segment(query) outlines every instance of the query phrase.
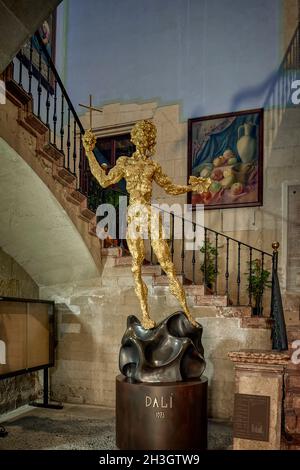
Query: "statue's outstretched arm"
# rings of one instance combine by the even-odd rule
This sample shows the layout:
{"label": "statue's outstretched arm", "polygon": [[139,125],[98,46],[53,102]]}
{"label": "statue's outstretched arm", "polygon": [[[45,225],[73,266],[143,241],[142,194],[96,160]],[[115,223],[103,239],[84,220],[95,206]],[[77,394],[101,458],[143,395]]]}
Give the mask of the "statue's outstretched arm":
{"label": "statue's outstretched arm", "polygon": [[94,155],[93,150],[96,143],[96,139],[94,134],[89,130],[85,134],[82,139],[84,148],[89,161],[90,170],[93,175],[97,180],[101,186],[105,188],[120,181],[124,175],[124,163],[127,157],[120,157],[117,161],[116,165],[110,170],[107,175],[105,171],[98,162]]}
{"label": "statue's outstretched arm", "polygon": [[186,193],[190,191],[203,192],[207,191],[212,181],[208,178],[194,177],[191,176],[189,180],[190,185],[178,185],[172,182],[171,178],[163,172],[161,167],[158,163],[156,170],[154,174],[154,181],[160,186],[169,194],[173,195],[177,195]]}

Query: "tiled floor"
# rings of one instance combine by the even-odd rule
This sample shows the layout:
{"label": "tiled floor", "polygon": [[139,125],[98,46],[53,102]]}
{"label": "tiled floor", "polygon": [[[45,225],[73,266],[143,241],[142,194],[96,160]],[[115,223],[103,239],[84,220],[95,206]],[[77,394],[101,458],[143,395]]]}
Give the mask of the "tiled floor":
{"label": "tiled floor", "polygon": [[[28,449],[61,450],[73,449],[78,450],[111,450],[116,449],[115,442],[115,425],[114,410],[99,407],[76,405],[65,405],[63,410],[49,410],[38,408],[30,408],[22,414],[4,423],[9,435],[0,439],[0,450],[24,450]],[[232,442],[232,434],[231,427],[227,424],[213,421],[209,421],[208,442],[209,449],[229,449]]]}

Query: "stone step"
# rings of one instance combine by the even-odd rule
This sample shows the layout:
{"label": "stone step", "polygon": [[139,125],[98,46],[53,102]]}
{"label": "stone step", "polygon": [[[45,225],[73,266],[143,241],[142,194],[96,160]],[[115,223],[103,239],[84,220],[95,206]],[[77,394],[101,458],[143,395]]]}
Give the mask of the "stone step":
{"label": "stone step", "polygon": [[87,208],[81,208],[79,218],[87,222],[93,221],[91,220],[96,219],[95,213],[89,209]]}
{"label": "stone step", "polygon": [[102,248],[101,251],[101,255],[104,257],[115,257],[117,258],[122,257],[122,248],[120,247],[112,247],[108,248]]}
{"label": "stone step", "polygon": [[[98,268],[100,268],[100,258],[99,254],[100,246],[99,240],[95,235],[94,225],[96,221],[94,212],[87,212],[87,201],[85,196],[76,191],[76,182],[73,174],[69,172],[63,166],[63,153],[57,148],[53,144],[49,143],[49,128],[32,112],[36,109],[36,102],[33,109],[33,99],[14,83],[10,83],[7,95],[7,101],[8,111],[13,113],[13,118],[22,136],[22,141],[28,146],[28,150],[21,155],[25,162],[30,165],[50,190],[68,214],[82,237],[94,260]],[[7,127],[4,127],[5,140],[12,145],[14,136]],[[5,74],[4,80],[7,82],[12,78]],[[81,218],[86,222],[83,224]]]}
{"label": "stone step", "polygon": [[204,285],[202,284],[196,284],[194,285],[185,285],[184,287],[187,295],[190,296],[203,296],[204,294]]}
{"label": "stone step", "polygon": [[24,117],[23,118],[18,120],[18,123],[24,128],[32,135],[35,137],[39,137],[44,135],[45,134],[49,131],[48,127],[36,116],[32,113],[26,113]]}
{"label": "stone step", "polygon": [[63,167],[60,167],[54,164],[53,169],[53,177],[58,181],[64,186],[68,186],[74,184],[76,180],[76,177],[68,170]]}
{"label": "stone step", "polygon": [[[142,274],[152,275],[153,276],[157,276],[161,274],[161,270],[160,266],[148,265],[143,265],[142,268]],[[130,264],[115,264],[116,262],[117,261],[122,259],[122,257],[120,258],[115,258],[114,262],[113,266],[114,265],[117,271],[118,271],[122,268],[127,268],[128,270],[128,275],[132,276],[131,269],[132,263],[130,260]]]}
{"label": "stone step", "polygon": [[[115,266],[118,267],[130,267],[131,269],[132,263],[132,256],[122,256],[120,257],[116,257],[115,260]],[[161,275],[161,271],[162,271],[159,265],[144,264],[142,267],[142,273],[154,274],[158,276]]]}
{"label": "stone step", "polygon": [[68,201],[77,206],[81,205],[86,198],[87,197],[80,192],[81,191],[70,189],[70,191],[66,198]]}
{"label": "stone step", "polygon": [[96,229],[96,225],[91,223],[89,225],[89,229],[88,233],[93,236],[96,237],[97,237]]}
{"label": "stone step", "polygon": [[50,161],[52,161],[63,164],[64,155],[56,146],[51,143],[47,143],[43,148],[43,152]]}
{"label": "stone step", "polygon": [[128,267],[132,265],[132,257],[130,256],[122,256],[120,257],[116,257],[115,262],[115,266],[128,266]]}
{"label": "stone step", "polygon": [[[256,325],[264,324],[265,326],[266,321],[264,320],[269,320],[269,318],[259,317],[251,317],[252,312],[251,307],[245,306],[224,306],[209,304],[211,305],[194,305],[193,307],[197,313],[199,310],[199,315],[204,316],[212,316],[220,318],[237,318],[241,319],[241,321],[245,320],[245,325],[247,325],[247,321],[249,320],[249,325]],[[247,327],[249,326],[241,326],[243,327]],[[258,319],[258,321],[255,320]]]}
{"label": "stone step", "polygon": [[[105,266],[102,272],[101,282],[103,287],[108,287],[112,289],[118,289],[119,287],[124,288],[135,287],[134,279],[132,274],[126,267],[126,275],[121,271],[125,268],[119,267],[121,268],[110,267],[106,265]],[[152,286],[152,279],[153,275],[145,274],[143,276],[143,280],[150,290]],[[119,275],[119,270],[121,272]],[[122,308],[125,306],[123,304]]]}
{"label": "stone step", "polygon": [[223,296],[219,295],[198,295],[194,296],[194,301],[195,305],[200,305],[207,306],[211,305],[218,306],[227,306],[228,304],[228,299],[226,295]]}
{"label": "stone step", "polygon": [[[216,316],[227,318],[252,318],[252,312],[252,308],[249,306],[235,306],[229,305],[231,306],[218,306],[218,315]],[[259,318],[257,317],[253,317],[254,318]]]}
{"label": "stone step", "polygon": [[287,335],[289,350],[293,351],[292,350],[292,343],[295,341],[300,340],[300,324],[298,323],[294,324],[292,324],[287,326],[286,331],[287,329]]}
{"label": "stone step", "polygon": [[16,100],[12,101],[18,106],[23,105],[27,105],[32,99],[31,95],[28,94],[15,80],[11,79],[11,80],[6,81],[6,92],[10,94],[12,96],[9,98],[15,98]]}
{"label": "stone step", "polygon": [[258,317],[254,316],[256,317],[241,318],[240,325],[241,328],[256,328],[267,329],[271,329],[273,322],[273,320],[267,317]]}
{"label": "stone step", "polygon": [[[195,293],[198,293],[199,295],[203,295],[204,288],[203,285],[195,285],[191,286],[187,285],[184,285],[185,292],[188,297],[194,300],[195,296]],[[162,296],[167,295],[170,293],[168,284],[164,284],[166,285],[153,285],[151,291],[153,295]]]}

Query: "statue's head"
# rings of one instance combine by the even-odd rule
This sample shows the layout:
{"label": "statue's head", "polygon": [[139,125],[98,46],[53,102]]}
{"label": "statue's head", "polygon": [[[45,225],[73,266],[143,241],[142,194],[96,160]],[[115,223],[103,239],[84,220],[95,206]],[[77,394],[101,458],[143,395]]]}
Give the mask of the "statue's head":
{"label": "statue's head", "polygon": [[131,132],[131,140],[132,142],[140,152],[147,156],[150,156],[154,154],[156,142],[156,127],[151,121],[147,120],[137,121]]}

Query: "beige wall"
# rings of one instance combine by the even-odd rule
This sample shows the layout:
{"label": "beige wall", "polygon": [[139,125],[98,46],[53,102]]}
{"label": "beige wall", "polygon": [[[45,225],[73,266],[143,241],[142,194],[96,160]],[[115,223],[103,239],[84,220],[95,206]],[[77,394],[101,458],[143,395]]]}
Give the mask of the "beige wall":
{"label": "beige wall", "polygon": [[[36,299],[39,298],[39,290],[37,285],[21,266],[10,256],[0,248],[0,296],[10,296]],[[36,399],[41,390],[38,372],[32,373],[6,379],[0,381],[0,414],[14,409],[27,403],[32,400]],[[1,338],[1,330],[0,332],[0,340]]]}
{"label": "beige wall", "polygon": [[[265,111],[264,124],[264,194],[262,207],[205,211],[205,222],[206,226],[258,248],[272,253],[272,241],[279,241],[281,245],[279,256],[279,272],[283,290],[285,289],[286,271],[286,224],[287,210],[285,200],[288,185],[299,183],[300,179],[300,135],[299,131],[300,121],[300,107],[288,108],[281,112],[279,120],[272,109]],[[100,136],[107,133],[107,127],[112,134],[115,127],[117,132],[128,131],[138,119],[152,119],[158,130],[156,154],[154,158],[158,160],[168,175],[178,184],[187,184],[187,122],[180,121],[180,105],[174,105],[161,107],[155,102],[148,103],[114,104],[104,106],[102,114],[96,112],[94,118],[95,133]],[[186,195],[176,197],[168,195],[154,183],[153,198],[159,202],[167,202],[171,204],[175,202],[186,203]],[[231,274],[232,290],[236,285],[237,247],[231,250],[231,263],[229,269]],[[242,275],[247,268],[246,262],[249,256],[248,250],[242,248],[241,255]],[[84,126],[88,127],[88,115],[83,115],[82,120]],[[241,292],[246,292],[246,277],[244,276]],[[271,259],[265,258],[265,267],[271,268]],[[225,244],[221,242],[220,255],[225,254]],[[177,269],[180,269],[179,250],[176,262]],[[224,276],[220,281],[220,289],[224,288]],[[234,302],[235,293],[231,294]]]}
{"label": "beige wall", "polygon": [[288,46],[295,31],[298,21],[300,20],[299,15],[299,0],[283,0],[282,7],[283,18],[282,37],[282,54],[284,54]]}

